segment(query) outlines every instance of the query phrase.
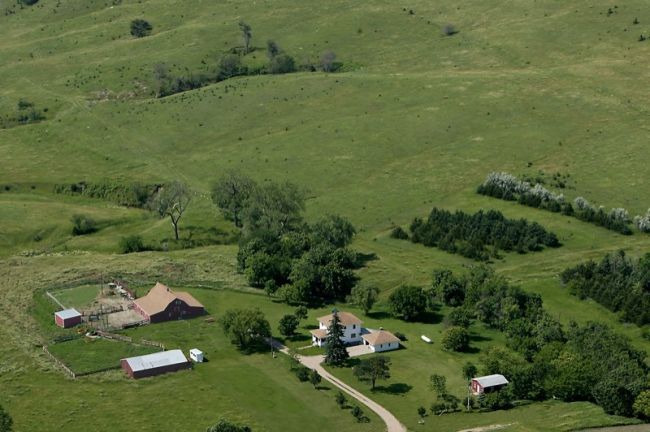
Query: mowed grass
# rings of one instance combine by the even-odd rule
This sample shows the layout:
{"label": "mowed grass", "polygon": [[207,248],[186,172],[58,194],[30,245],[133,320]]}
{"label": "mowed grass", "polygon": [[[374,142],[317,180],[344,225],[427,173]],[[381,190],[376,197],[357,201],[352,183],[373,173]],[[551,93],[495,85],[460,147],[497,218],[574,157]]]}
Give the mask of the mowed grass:
{"label": "mowed grass", "polygon": [[104,370],[110,368],[120,368],[120,360],[124,358],[149,354],[160,350],[154,347],[138,345],[125,342],[102,339],[96,339],[81,338],[54,344],[49,346],[48,350],[64,364],[77,374],[84,374]]}
{"label": "mowed grass", "polygon": [[96,299],[101,289],[99,285],[83,285],[52,292],[51,294],[67,308],[82,308],[89,305],[92,301]]}
{"label": "mowed grass", "polygon": [[[220,2],[155,0],[122,2],[113,6],[102,0],[40,1],[37,6],[0,16],[0,115],[12,114],[20,97],[48,108],[47,122],[0,131],[0,184],[22,184],[18,192],[0,193],[1,312],[0,401],[15,417],[18,430],[83,429],[91,424],[97,430],[203,429],[221,415],[248,422],[255,430],[354,429],[377,430],[378,420],[360,427],[333,405],[331,391],[316,392],[287,373],[286,359],[269,360],[269,355],[242,356],[227,344],[216,325],[197,320],[136,329],[134,335],[159,339],[187,350],[197,344],[214,360],[194,370],[138,382],[128,381],[118,372],[71,382],[49,367],[39,355],[38,343],[60,333],[52,324],[51,308],[35,290],[64,281],[113,274],[139,280],[192,280],[246,290],[246,283],[235,271],[236,245],[116,256],[121,236],[139,234],[149,243],[160,246],[172,235],[169,222],[142,210],[120,208],[104,201],[51,195],[53,183],[103,180],[157,182],[178,179],[188,182],[197,193],[181,225],[182,235],[232,242],[231,227],[210,203],[209,185],[227,169],[237,168],[259,180],[292,180],[308,189],[307,217],[310,221],[325,213],[339,213],[351,219],[359,231],[353,247],[378,256],[359,272],[361,279],[381,287],[382,302],[402,282],[428,285],[432,268],[465,269],[470,260],[387,237],[392,224],[407,225],[414,216],[426,216],[432,206],[469,211],[491,208],[539,222],[559,235],[564,247],[523,256],[508,254],[493,267],[528,290],[540,293],[549,312],[563,321],[604,320],[647,352],[649,347],[637,327],[621,324],[617,316],[592,302],[574,299],[559,285],[557,274],[565,267],[622,248],[635,256],[650,250],[650,237],[639,234],[626,237],[562,216],[476,195],[475,189],[489,171],[571,173],[576,188],[565,191],[569,198],[581,195],[606,207],[624,206],[636,215],[650,206],[647,119],[648,90],[638,84],[650,80],[650,71],[642,63],[650,54],[650,44],[636,42],[639,33],[649,33],[650,16],[643,0],[629,0],[607,15],[614,3],[593,4],[584,0],[493,3],[463,0],[447,5],[415,0],[406,5],[384,0],[353,4],[341,1]],[[405,350],[395,352],[392,383],[413,386],[406,392],[372,394],[413,429],[455,431],[476,425],[515,423],[510,430],[559,430],[620,421],[591,404],[538,403],[506,412],[427,418],[425,426],[416,425],[416,407],[432,402],[424,383],[433,370],[446,375],[453,392],[462,393],[459,367],[479,354],[450,354],[439,349],[440,323],[406,324],[378,314],[367,322],[409,335]],[[307,73],[240,78],[161,100],[150,99],[152,66],[163,61],[177,74],[209,71],[221,51],[241,43],[236,23],[242,18],[253,26],[253,44],[259,48],[272,38],[300,62],[315,61],[323,50],[333,49],[346,67],[340,74]],[[261,296],[239,297],[196,290],[196,295],[216,317],[229,307],[257,305],[266,312],[275,330],[280,316],[293,310]],[[77,213],[89,214],[101,224],[97,234],[72,237],[70,217]],[[129,21],[140,16],[154,23],[154,35],[137,41],[128,35]],[[475,349],[504,343],[503,336],[475,326]],[[311,312],[295,345],[303,345],[314,319],[330,308]],[[450,39],[440,36],[440,27],[452,22],[460,32]],[[415,343],[422,332],[435,339],[432,346]],[[114,96],[101,101],[96,93],[106,89]],[[259,49],[251,61],[262,61],[265,54]],[[28,313],[47,326],[38,328]]]}

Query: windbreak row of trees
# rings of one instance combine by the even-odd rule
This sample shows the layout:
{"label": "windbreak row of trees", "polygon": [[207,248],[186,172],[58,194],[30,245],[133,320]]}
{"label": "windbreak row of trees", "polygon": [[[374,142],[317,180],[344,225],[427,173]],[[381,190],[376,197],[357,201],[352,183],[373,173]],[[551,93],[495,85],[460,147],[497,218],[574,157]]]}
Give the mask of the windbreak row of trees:
{"label": "windbreak row of trees", "polygon": [[174,76],[164,64],[157,64],[153,71],[157,89],[156,96],[163,97],[185,91],[191,90],[239,76],[267,74],[285,74],[300,71],[307,71],[311,72],[319,70],[326,72],[335,72],[343,65],[336,61],[336,54],[332,51],[324,51],[317,62],[299,63],[273,40],[268,40],[266,44],[266,54],[268,61],[264,64],[244,64],[244,60],[249,53],[258,50],[252,45],[253,31],[250,25],[242,21],[239,24],[243,45],[232,48],[218,58],[212,72],[197,74],[191,74],[183,76]]}
{"label": "windbreak row of trees", "polygon": [[611,310],[619,313],[624,321],[632,322],[640,326],[650,323],[650,252],[637,260],[632,259],[626,255],[624,251],[607,254],[599,263],[591,260],[573,267],[568,268],[561,273],[561,280],[571,293],[583,299],[591,298]]}
{"label": "windbreak row of trees", "polygon": [[269,295],[274,295],[288,303],[317,303],[323,301],[344,300],[357,281],[353,271],[358,265],[357,253],[348,248],[356,231],[350,222],[338,215],[329,215],[312,224],[305,223],[302,213],[305,208],[305,192],[294,184],[270,182],[259,184],[252,179],[236,172],[231,172],[224,176],[213,186],[212,199],[226,217],[243,229],[237,260],[238,270],[244,273],[252,286],[265,289]]}
{"label": "windbreak row of trees", "polygon": [[609,414],[645,417],[649,411],[647,404],[650,394],[649,372],[644,353],[632,347],[628,341],[603,324],[595,323],[562,325],[544,310],[541,297],[513,286],[486,266],[475,266],[460,277],[447,270],[435,271],[431,288],[424,291],[436,300],[453,307],[453,324],[467,325],[474,319],[506,333],[508,347],[514,351],[498,347],[490,348],[481,355],[481,374],[504,374],[512,384],[501,391],[505,393],[490,396],[489,405],[493,408],[506,408],[512,399],[540,400],[556,398],[566,401],[591,401],[601,406]]}
{"label": "windbreak row of trees", "polygon": [[[434,207],[426,220],[416,217],[410,226],[410,241],[432,247],[436,247],[451,253],[456,253],[475,260],[486,261],[493,257],[498,258],[499,250],[523,253],[540,250],[544,247],[557,247],[561,245],[556,235],[543,228],[540,224],[522,219],[516,220],[506,218],[501,212],[493,210],[479,212],[471,214],[460,211],[452,212]],[[393,231],[393,236],[399,238],[409,237],[406,233],[398,229]]]}
{"label": "windbreak row of trees", "polygon": [[577,197],[571,202],[567,201],[563,195],[552,192],[539,183],[532,184],[527,181],[521,180],[513,175],[503,172],[491,172],[477,190],[479,194],[490,196],[505,200],[516,201],[520,204],[563,214],[627,235],[632,234],[631,223],[635,225],[641,232],[650,232],[650,209],[645,216],[636,216],[633,220],[625,208],[613,208],[607,212],[603,207],[596,207],[583,197]]}

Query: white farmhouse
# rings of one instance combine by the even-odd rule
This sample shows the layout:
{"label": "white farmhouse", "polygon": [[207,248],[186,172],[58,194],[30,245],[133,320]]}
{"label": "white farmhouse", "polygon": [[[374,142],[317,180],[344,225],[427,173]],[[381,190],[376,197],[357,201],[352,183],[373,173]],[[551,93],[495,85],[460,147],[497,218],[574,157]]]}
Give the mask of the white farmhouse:
{"label": "white farmhouse", "polygon": [[[341,339],[345,344],[359,344],[362,340],[362,329],[361,327],[362,321],[352,314],[345,312],[337,312],[340,322],[344,329],[343,336]],[[311,331],[312,337],[312,345],[321,347],[325,344],[328,332],[328,328],[331,324],[333,317],[333,313],[325,316],[318,318],[319,324],[319,328]]]}
{"label": "white farmhouse", "polygon": [[380,352],[398,349],[400,346],[400,340],[390,332],[380,329],[363,335],[362,337],[365,345],[373,352]]}

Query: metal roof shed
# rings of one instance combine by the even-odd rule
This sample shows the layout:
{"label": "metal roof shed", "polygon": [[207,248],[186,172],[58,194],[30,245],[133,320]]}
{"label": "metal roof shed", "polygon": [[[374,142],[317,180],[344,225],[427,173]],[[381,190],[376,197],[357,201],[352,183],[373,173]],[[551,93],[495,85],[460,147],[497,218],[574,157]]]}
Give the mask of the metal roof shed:
{"label": "metal roof shed", "polygon": [[164,351],[142,356],[126,358],[121,360],[121,366],[131,378],[140,378],[147,377],[189,368],[191,367],[191,363],[185,357],[181,350],[177,350]]}

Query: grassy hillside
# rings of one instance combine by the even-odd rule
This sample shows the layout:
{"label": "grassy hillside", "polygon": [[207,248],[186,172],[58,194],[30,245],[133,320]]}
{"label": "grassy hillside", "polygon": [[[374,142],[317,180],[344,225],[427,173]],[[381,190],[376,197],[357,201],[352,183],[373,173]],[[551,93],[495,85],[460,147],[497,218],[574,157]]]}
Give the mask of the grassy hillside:
{"label": "grassy hillside", "polygon": [[[142,280],[202,281],[245,290],[247,284],[234,270],[233,229],[210,203],[209,186],[225,169],[235,168],[258,179],[290,180],[309,189],[307,215],[310,220],[324,213],[341,213],[358,226],[357,249],[378,254],[359,275],[381,286],[383,299],[402,282],[428,284],[432,268],[447,267],[457,270],[472,263],[464,258],[387,237],[390,227],[427,214],[432,206],[470,211],[495,207],[509,217],[527,217],[556,232],[565,246],[531,255],[508,255],[494,266],[526,289],[540,293],[549,312],[563,320],[604,320],[648,352],[650,347],[638,328],[619,323],[616,316],[593,302],[575,299],[561,288],[556,274],[567,266],[623,247],[634,256],[650,250],[649,235],[623,236],[570,218],[475,194],[475,189],[489,171],[502,170],[517,174],[570,173],[573,186],[563,192],[570,198],[580,195],[607,207],[623,206],[636,215],[650,207],[650,170],[646,150],[650,135],[648,101],[650,41],[638,42],[639,34],[650,34],[650,13],[643,0],[590,2],[585,0],[486,2],[462,0],[444,5],[421,0],[402,3],[386,0],[357,3],[328,1],[85,0],[41,0],[30,8],[7,2],[0,4],[0,117],[14,115],[20,98],[47,109],[43,122],[0,130],[0,299],[0,379],[4,390],[0,402],[15,414],[17,430],[45,430],[53,418],[68,429],[82,429],[92,414],[83,403],[99,403],[117,392],[124,394],[139,426],[182,424],[170,415],[163,418],[138,408],[139,385],[118,380],[69,382],[53,371],[38,351],[41,331],[30,314],[34,291],[102,274],[123,274]],[[152,183],[178,179],[189,183],[197,194],[181,224],[182,236],[232,244],[170,252],[152,252],[130,256],[115,255],[121,237],[136,233],[157,247],[173,236],[169,223],[142,209],[127,209],[102,200],[53,194],[54,183],[106,180]],[[264,45],[271,38],[300,63],[317,61],[323,51],[332,49],[343,64],[341,73],[310,72],[237,78],[161,99],[153,98],[153,66],[164,62],[174,74],[211,72],[223,51],[242,44],[237,24],[242,18],[252,26],[254,51],[246,61],[265,62]],[[220,394],[218,383],[205,403],[211,411],[250,420],[258,431],[297,427],[312,414],[296,412],[289,423],[277,424],[282,408],[246,407],[247,395],[256,392],[255,383],[270,379],[265,362],[255,357],[244,361],[249,380],[239,393]],[[307,396],[311,404],[327,404],[318,393],[287,386],[267,390],[288,404]],[[90,236],[71,236],[71,216],[80,213],[91,215],[101,228]],[[36,408],[28,393],[39,390],[51,395],[71,391],[70,400]],[[129,35],[129,22],[140,17],[153,23],[153,35],[137,40]],[[356,425],[327,408],[319,425],[354,430]],[[110,406],[97,430],[126,429],[132,424],[109,415],[124,407]],[[171,377],[146,386],[145,394],[159,395],[177,387],[179,378]],[[549,416],[533,414],[521,430],[540,430]],[[441,27],[451,22],[460,32],[450,37],[441,36]],[[586,404],[576,409],[585,419],[596,407]],[[435,430],[462,430],[451,421]],[[228,371],[215,369],[213,379],[228,377]],[[234,352],[227,355],[233,369],[239,361]],[[174,397],[159,397],[165,407],[174,403]],[[192,426],[203,427],[211,420],[205,416]],[[409,417],[417,406],[403,408]]]}

